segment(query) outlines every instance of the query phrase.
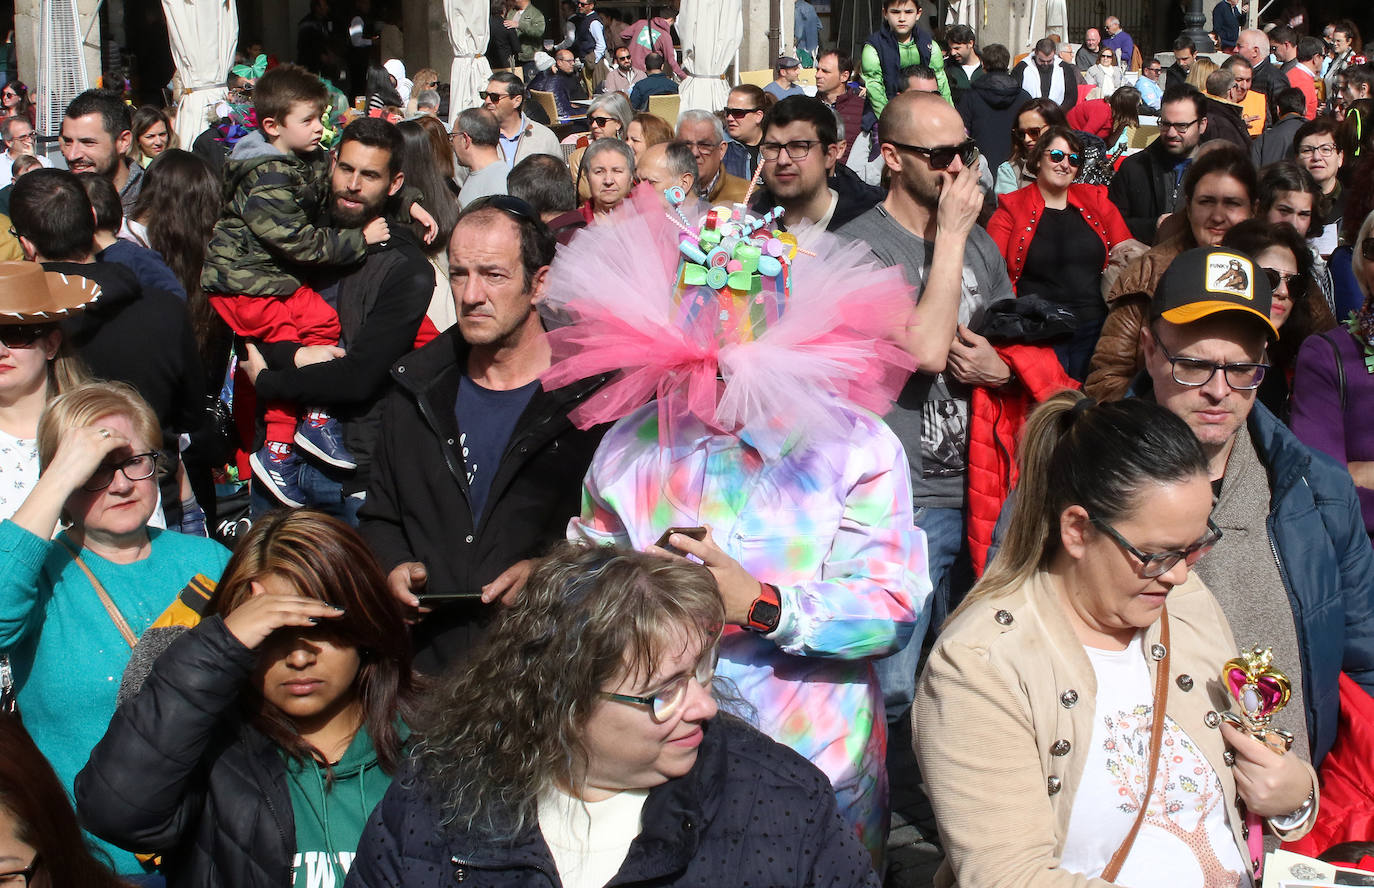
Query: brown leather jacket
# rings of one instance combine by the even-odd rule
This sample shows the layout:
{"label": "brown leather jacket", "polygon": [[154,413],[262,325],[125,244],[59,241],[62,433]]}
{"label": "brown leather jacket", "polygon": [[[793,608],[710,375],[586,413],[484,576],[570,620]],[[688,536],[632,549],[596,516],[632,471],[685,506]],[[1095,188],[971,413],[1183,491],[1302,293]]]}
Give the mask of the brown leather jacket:
{"label": "brown leather jacket", "polygon": [[1148,306],[1159,280],[1174,258],[1195,245],[1189,231],[1156,245],[1139,257],[1122,272],[1106,297],[1109,310],[1092,359],[1084,390],[1090,396],[1100,401],[1118,400],[1125,397],[1131,382],[1143,367],[1140,348],[1140,330],[1147,320]]}

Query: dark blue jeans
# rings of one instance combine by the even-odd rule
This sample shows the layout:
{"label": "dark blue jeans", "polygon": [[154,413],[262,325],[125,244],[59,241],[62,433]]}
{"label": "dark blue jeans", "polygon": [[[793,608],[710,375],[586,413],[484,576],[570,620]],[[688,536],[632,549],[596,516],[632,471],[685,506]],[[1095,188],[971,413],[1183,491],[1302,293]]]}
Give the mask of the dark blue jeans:
{"label": "dark blue jeans", "polygon": [[957,588],[960,600],[966,589],[966,583],[961,581],[966,571],[959,570],[959,562],[968,562],[963,510],[947,508],[918,508],[915,513],[915,524],[925,532],[928,552],[927,562],[932,589],[929,607],[920,615],[914,632],[904,648],[875,663],[875,667],[884,695],[886,718],[890,723],[900,718],[911,705],[914,698],[917,670],[927,629],[935,634],[958,601],[952,601],[951,588]]}
{"label": "dark blue jeans", "polygon": [[[357,528],[358,523],[357,514],[364,501],[363,495],[345,495],[342,480],[348,474],[325,469],[308,462],[302,462],[299,472],[298,482],[305,494],[305,506],[330,514]],[[274,498],[262,492],[255,481],[252,486],[251,515],[256,518],[283,506]]]}

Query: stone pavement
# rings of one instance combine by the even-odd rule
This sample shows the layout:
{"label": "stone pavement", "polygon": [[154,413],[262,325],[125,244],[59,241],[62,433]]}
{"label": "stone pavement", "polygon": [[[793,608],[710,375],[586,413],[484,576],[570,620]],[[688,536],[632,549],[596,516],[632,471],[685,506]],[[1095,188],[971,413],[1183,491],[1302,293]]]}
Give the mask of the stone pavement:
{"label": "stone pavement", "polygon": [[910,741],[909,719],[903,719],[901,731],[893,730],[889,737],[887,761],[893,812],[887,848],[888,862],[884,888],[930,888],[943,857],[929,804],[920,790],[918,769]]}

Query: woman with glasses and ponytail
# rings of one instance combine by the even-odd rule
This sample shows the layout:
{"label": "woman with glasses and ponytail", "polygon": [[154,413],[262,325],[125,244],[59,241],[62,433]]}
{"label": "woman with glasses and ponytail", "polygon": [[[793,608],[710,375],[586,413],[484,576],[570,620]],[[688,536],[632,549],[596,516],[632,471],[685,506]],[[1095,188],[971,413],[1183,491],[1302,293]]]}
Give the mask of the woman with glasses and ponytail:
{"label": "woman with glasses and ponytail", "polygon": [[441,683],[425,707],[416,754],[381,802],[358,846],[349,884],[363,888],[438,888],[460,882],[476,886],[602,886],[608,884],[667,885],[878,886],[868,855],[837,813],[835,795],[821,771],[736,717],[720,712],[721,681],[713,677],[726,611],[716,581],[704,566],[613,547],[566,542],[534,567],[516,604],[503,612],[482,649]]}
{"label": "woman with glasses and ponytail", "polygon": [[1084,146],[1078,134],[1066,127],[1050,127],[1041,135],[1028,156],[1027,169],[1034,175],[1034,182],[999,198],[999,207],[988,222],[988,230],[1007,263],[1008,275],[1019,297],[1034,296],[1056,304],[1073,313],[1076,328],[1071,339],[1054,346],[1065,373],[1082,383],[1107,311],[1100,290],[1101,278],[1110,261],[1133,251],[1143,253],[1146,247],[1133,239],[1119,210],[1111,203],[1103,186],[1073,183],[1083,163]]}
{"label": "woman with glasses and ponytail", "polygon": [[[158,476],[162,430],[151,407],[127,384],[102,382],[78,385],[49,402],[36,430],[40,476],[12,518],[0,522],[0,550],[5,553],[5,570],[0,572],[0,652],[8,656],[24,723],[68,790],[115,711],[118,684],[136,641],[199,574],[207,584],[219,578],[230,553],[215,541],[147,526],[158,507]],[[105,846],[120,874],[142,873],[142,868],[132,853]]]}
{"label": "woman with glasses and ponytail", "polygon": [[1217,542],[1207,459],[1190,426],[1167,409],[1141,398],[1100,404],[1074,391],[1048,399],[1030,418],[1019,450],[1019,485],[1003,545],[986,573],[945,626],[920,677],[914,709],[914,745],[947,855],[942,884],[1040,886],[1142,884],[1250,886],[1256,880],[1247,835],[1264,824],[1284,840],[1310,830],[1317,809],[1315,772],[1297,753],[1281,755],[1218,717],[1232,705],[1216,674],[1238,651],[1220,606],[1190,568]]}

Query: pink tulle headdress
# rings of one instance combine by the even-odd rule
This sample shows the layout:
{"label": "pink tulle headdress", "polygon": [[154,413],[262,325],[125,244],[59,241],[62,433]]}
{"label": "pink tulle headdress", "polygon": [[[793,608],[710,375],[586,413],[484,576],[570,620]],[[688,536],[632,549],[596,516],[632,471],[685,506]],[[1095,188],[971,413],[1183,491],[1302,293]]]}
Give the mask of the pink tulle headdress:
{"label": "pink tulle headdress", "polygon": [[641,188],[609,217],[578,233],[570,245],[560,246],[550,271],[546,306],[572,322],[549,333],[554,362],[541,378],[548,389],[607,373],[613,377],[570,414],[579,428],[616,420],[657,398],[660,444],[671,446],[675,419],[691,415],[716,432],[740,435],[769,460],[806,438],[847,435],[855,406],[883,415],[888,409],[916,364],[893,340],[909,324],[913,296],[900,268],[876,266],[863,243],[848,243],[820,231],[807,234],[807,249],[800,249],[796,237],[775,227],[781,207],[756,217],[742,204],[704,208],[677,189],[667,191],[669,210],[654,192]]}

